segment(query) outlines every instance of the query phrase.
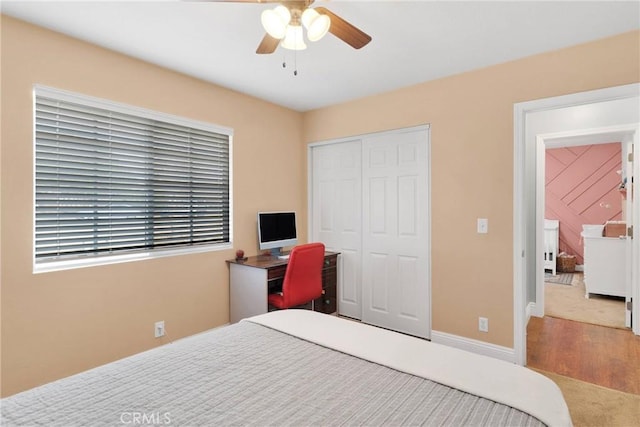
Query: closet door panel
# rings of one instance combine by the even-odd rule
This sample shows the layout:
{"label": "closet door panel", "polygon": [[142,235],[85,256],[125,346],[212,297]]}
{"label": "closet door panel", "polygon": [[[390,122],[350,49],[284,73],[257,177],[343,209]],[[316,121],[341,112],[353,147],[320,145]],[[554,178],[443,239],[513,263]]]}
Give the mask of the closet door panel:
{"label": "closet door panel", "polygon": [[416,237],[419,228],[417,215],[419,214],[416,204],[419,197],[418,190],[418,182],[415,176],[398,177],[398,190],[399,194],[398,201],[398,232],[399,236],[408,237]]}
{"label": "closet door panel", "polygon": [[399,132],[370,136],[363,140],[363,273],[363,321],[390,329],[422,337],[429,338],[430,328],[430,281],[428,189],[428,133],[424,131]]}
{"label": "closet door panel", "polygon": [[362,243],[361,226],[361,204],[362,196],[361,173],[361,140],[354,140],[347,142],[317,146],[312,149],[312,170],[311,233],[310,240],[323,242],[328,250],[340,252],[338,274],[338,312],[343,315],[359,319],[361,318],[362,297],[361,278],[361,247]]}
{"label": "closet door panel", "polygon": [[398,315],[413,320],[419,320],[421,311],[418,301],[415,297],[419,292],[419,270],[418,257],[398,256],[398,279],[399,293],[398,297],[399,301],[399,311]]}
{"label": "closet door panel", "polygon": [[371,290],[370,295],[371,300],[369,305],[372,310],[385,314],[389,313],[389,309],[388,305],[389,301],[388,294],[389,290],[387,284],[388,280],[389,260],[386,254],[369,253],[371,267],[372,269],[370,283]]}
{"label": "closet door panel", "polygon": [[[338,311],[340,314],[355,318],[360,320],[361,291],[361,287],[355,285],[359,283],[361,263],[359,251],[344,248],[339,250],[341,254],[340,257],[340,275],[341,279],[338,286],[338,292],[339,298]],[[352,309],[357,306],[357,310]]]}
{"label": "closet door panel", "polygon": [[329,250],[340,251],[338,286],[338,313],[372,324],[425,338],[430,338],[430,279],[429,144],[428,128],[414,128],[363,136],[352,140],[313,146],[311,152],[311,240],[323,241]]}

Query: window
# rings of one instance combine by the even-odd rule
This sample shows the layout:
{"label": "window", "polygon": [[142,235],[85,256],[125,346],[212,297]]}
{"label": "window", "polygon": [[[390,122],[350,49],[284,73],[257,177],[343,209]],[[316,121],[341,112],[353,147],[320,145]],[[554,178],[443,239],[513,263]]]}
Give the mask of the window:
{"label": "window", "polygon": [[230,150],[232,131],[208,124],[43,87],[35,88],[35,266],[91,258],[102,258],[95,263],[109,262],[101,257],[148,253],[158,250],[211,247],[211,244],[230,248],[231,234],[230,175]]}

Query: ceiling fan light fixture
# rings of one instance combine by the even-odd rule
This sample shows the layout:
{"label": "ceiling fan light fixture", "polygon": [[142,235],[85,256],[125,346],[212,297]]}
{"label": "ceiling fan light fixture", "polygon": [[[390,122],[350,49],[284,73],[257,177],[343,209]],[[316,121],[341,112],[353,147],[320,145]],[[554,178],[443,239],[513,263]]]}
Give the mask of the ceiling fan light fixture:
{"label": "ceiling fan light fixture", "polygon": [[284,38],[281,43],[281,47],[292,50],[303,50],[307,47],[304,41],[302,27],[299,25],[289,25],[286,29],[286,34]]}
{"label": "ceiling fan light fixture", "polygon": [[291,15],[288,9],[284,6],[280,5],[273,9],[264,10],[261,15],[261,21],[264,28],[269,35],[277,39],[281,39],[285,37],[288,25],[291,20]]}
{"label": "ceiling fan light fixture", "polygon": [[301,20],[307,31],[307,38],[313,42],[320,40],[328,32],[331,22],[329,16],[320,14],[314,9],[308,8],[302,13]]}

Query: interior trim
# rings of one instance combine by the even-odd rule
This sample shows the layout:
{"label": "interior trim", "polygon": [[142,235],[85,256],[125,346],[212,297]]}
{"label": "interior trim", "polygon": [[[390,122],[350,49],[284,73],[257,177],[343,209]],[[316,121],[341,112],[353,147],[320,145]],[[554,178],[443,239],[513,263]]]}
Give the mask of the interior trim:
{"label": "interior trim", "polygon": [[515,363],[515,356],[514,349],[460,336],[438,331],[432,330],[431,335],[431,341],[435,343],[444,345],[475,353],[499,359],[508,362]]}

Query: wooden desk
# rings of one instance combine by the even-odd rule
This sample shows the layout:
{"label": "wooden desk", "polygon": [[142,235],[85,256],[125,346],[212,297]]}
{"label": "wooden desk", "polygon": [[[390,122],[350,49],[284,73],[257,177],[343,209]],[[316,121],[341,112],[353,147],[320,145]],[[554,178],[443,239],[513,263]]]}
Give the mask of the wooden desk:
{"label": "wooden desk", "polygon": [[[230,270],[230,323],[236,323],[241,319],[268,312],[267,296],[269,292],[275,292],[281,289],[282,283],[289,259],[281,259],[267,255],[248,257],[245,261],[227,260]],[[314,310],[330,314],[337,310],[337,261],[338,253],[326,252],[322,274],[323,282],[323,297],[314,300]]]}

